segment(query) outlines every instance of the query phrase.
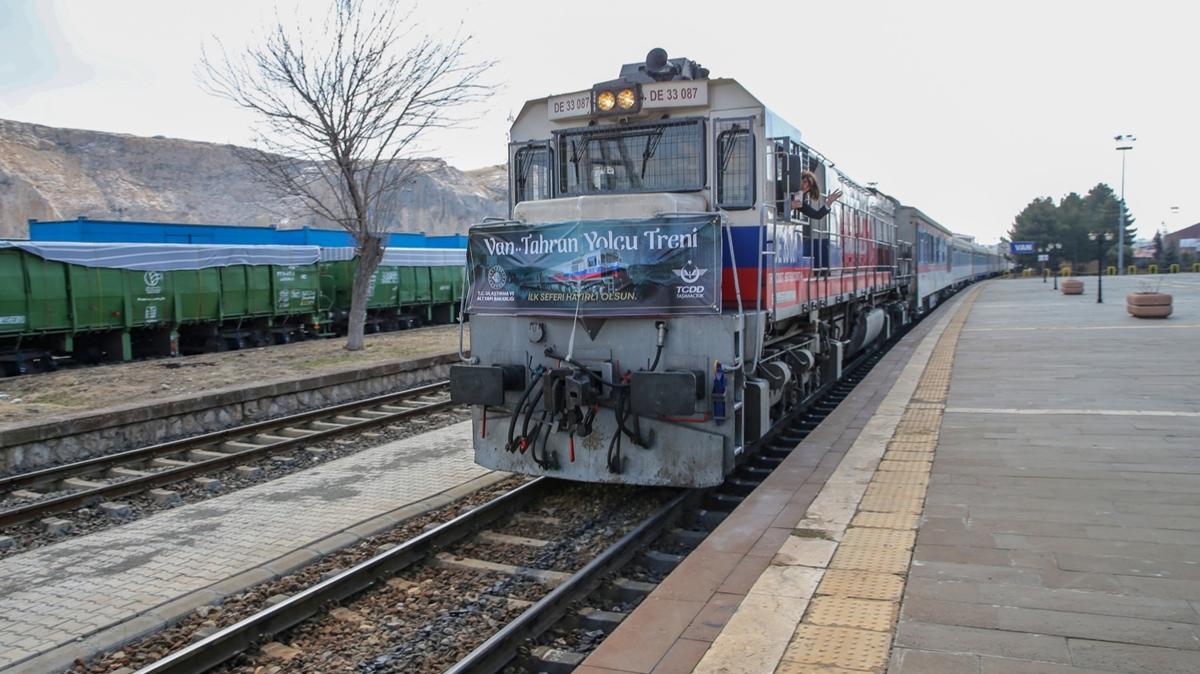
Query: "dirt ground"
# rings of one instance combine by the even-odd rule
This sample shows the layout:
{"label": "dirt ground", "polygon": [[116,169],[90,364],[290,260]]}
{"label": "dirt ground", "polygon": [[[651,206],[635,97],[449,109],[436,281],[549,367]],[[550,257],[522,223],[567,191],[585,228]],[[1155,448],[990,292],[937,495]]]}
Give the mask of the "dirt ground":
{"label": "dirt ground", "polygon": [[343,339],[328,339],[237,351],[77,368],[0,380],[0,429],[40,422],[75,413],[245,385],[250,386],[452,352],[458,349],[458,326],[438,326],[367,336],[364,350],[356,353],[345,351]]}

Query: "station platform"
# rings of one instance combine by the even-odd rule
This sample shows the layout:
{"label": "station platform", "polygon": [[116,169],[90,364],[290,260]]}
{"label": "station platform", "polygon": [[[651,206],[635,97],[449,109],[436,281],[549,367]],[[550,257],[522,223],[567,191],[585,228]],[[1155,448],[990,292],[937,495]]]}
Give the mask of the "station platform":
{"label": "station platform", "polygon": [[282,576],[327,554],[395,526],[400,521],[445,504],[508,476],[473,464],[469,421],[376,447],[295,474],[204,501],[171,509],[129,524],[36,549],[0,560],[0,671],[15,674],[45,674],[66,669],[77,656],[85,658],[154,631],[200,607],[238,593],[259,582]]}
{"label": "station platform", "polygon": [[576,674],[704,672],[708,673],[1075,674],[1106,672],[1194,674],[1200,667],[1200,276],[1182,275],[1165,278],[1156,290],[1174,294],[1174,316],[1164,320],[1139,320],[1125,313],[1125,293],[1145,289],[1146,278],[1104,278],[1104,304],[1096,304],[1095,277],[1085,278],[1085,295],[1064,297],[1039,279],[993,280],[965,290],[909,333],[836,410],[588,658]]}

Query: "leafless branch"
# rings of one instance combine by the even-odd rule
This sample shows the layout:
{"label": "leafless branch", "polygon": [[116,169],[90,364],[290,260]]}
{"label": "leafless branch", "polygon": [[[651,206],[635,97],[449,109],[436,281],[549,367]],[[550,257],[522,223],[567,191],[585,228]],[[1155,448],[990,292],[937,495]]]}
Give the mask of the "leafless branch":
{"label": "leafless branch", "polygon": [[215,53],[204,52],[200,68],[202,87],[253,113],[257,120],[255,149],[239,153],[261,182],[282,198],[296,199],[315,215],[338,224],[354,237],[361,268],[382,252],[385,233],[395,225],[408,188],[430,165],[415,158],[418,143],[429,129],[451,127],[464,121],[454,113],[491,95],[493,89],[483,81],[494,61],[471,62],[465,51],[472,38],[459,32],[445,39],[420,33],[411,11],[400,12],[389,1],[334,0],[323,23],[286,22],[280,17],[260,42],[232,55],[218,40]]}

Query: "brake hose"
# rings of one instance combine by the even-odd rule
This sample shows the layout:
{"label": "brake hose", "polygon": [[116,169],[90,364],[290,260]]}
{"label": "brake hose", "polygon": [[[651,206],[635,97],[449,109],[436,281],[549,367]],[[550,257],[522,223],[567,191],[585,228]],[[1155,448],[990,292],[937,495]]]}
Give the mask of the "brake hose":
{"label": "brake hose", "polygon": [[507,440],[506,450],[510,452],[515,451],[513,434],[516,422],[524,405],[533,389],[537,384],[544,373],[546,369],[539,365],[534,371],[532,378],[514,409],[510,417]]}
{"label": "brake hose", "polygon": [[[544,391],[544,387],[538,389],[538,392],[530,401],[526,408],[524,418],[522,424],[522,429],[521,436],[517,439],[520,444],[526,443],[529,436],[529,428],[531,417],[537,406],[543,397]],[[541,422],[539,422],[539,430]],[[535,429],[535,434],[538,432]]]}

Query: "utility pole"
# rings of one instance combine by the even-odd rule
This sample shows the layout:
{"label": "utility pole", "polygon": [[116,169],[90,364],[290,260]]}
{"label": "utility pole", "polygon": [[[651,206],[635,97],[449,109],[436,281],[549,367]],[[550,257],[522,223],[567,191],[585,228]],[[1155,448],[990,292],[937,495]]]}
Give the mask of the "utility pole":
{"label": "utility pole", "polygon": [[1122,159],[1121,178],[1121,190],[1118,234],[1116,240],[1118,244],[1117,275],[1124,274],[1123,255],[1124,251],[1125,217],[1125,163],[1126,151],[1131,150],[1136,139],[1132,134],[1119,134],[1113,137],[1116,142],[1116,150],[1120,151]]}

